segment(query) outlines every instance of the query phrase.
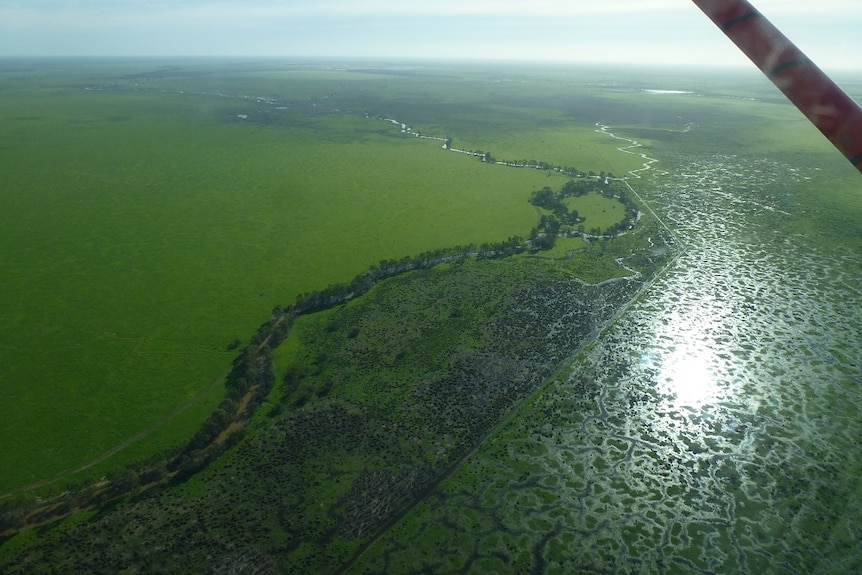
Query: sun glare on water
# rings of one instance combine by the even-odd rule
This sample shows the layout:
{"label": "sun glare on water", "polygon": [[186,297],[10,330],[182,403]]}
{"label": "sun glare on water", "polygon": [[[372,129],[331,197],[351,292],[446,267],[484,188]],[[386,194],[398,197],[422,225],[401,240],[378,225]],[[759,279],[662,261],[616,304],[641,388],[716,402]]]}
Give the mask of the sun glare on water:
{"label": "sun glare on water", "polygon": [[724,302],[708,296],[693,299],[680,306],[662,320],[650,350],[642,358],[643,364],[654,374],[658,392],[675,408],[699,408],[726,399],[731,390],[728,386],[728,346],[732,346],[736,336],[736,325],[731,308]]}
{"label": "sun glare on water", "polygon": [[673,396],[675,405],[682,407],[697,407],[707,403],[714,398],[716,391],[715,379],[711,368],[712,360],[710,351],[691,346],[684,345],[670,354],[663,362],[659,377],[660,388],[663,393]]}

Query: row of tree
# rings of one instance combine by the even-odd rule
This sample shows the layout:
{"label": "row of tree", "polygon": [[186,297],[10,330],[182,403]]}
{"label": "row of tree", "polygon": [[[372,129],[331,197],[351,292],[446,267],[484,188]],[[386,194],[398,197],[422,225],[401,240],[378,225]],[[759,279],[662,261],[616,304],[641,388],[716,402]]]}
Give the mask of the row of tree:
{"label": "row of tree", "polygon": [[389,277],[417,269],[429,268],[439,264],[472,257],[496,257],[523,252],[528,248],[525,239],[519,236],[512,236],[503,241],[494,243],[472,244],[425,252],[415,256],[406,256],[398,260],[391,259],[381,260],[377,266],[373,266],[367,271],[354,277],[350,283],[328,285],[325,289],[299,295],[295,303],[286,310],[297,316],[318,311],[332,307],[364,294],[378,282]]}
{"label": "row of tree", "polygon": [[[117,470],[103,479],[89,478],[68,483],[65,492],[46,500],[35,500],[30,496],[0,501],[0,540],[27,526],[63,518],[74,511],[105,505],[146,488],[164,483],[181,481],[203,468],[243,437],[245,423],[272,389],[275,380],[272,351],[287,338],[295,318],[344,303],[369,291],[377,282],[404,272],[471,257],[496,257],[521,252],[528,248],[523,237],[513,236],[501,242],[462,246],[431,251],[397,260],[383,260],[348,283],[331,285],[319,291],[300,294],[293,305],[275,307],[268,321],[262,325],[234,361],[225,382],[226,396],[189,441]],[[228,344],[228,349],[240,348],[239,342],[235,340]]]}
{"label": "row of tree", "polygon": [[[348,283],[331,285],[321,290],[299,295],[293,304],[274,308],[269,320],[261,326],[235,360],[225,381],[226,397],[189,441],[116,471],[103,480],[90,479],[69,484],[66,492],[47,501],[35,502],[31,499],[7,500],[0,508],[0,534],[14,533],[26,525],[63,517],[75,509],[86,509],[109,503],[137,491],[168,481],[181,481],[206,466],[243,437],[244,425],[256,408],[268,395],[275,381],[272,351],[288,336],[295,318],[344,303],[367,292],[379,281],[405,272],[472,257],[496,257],[552,247],[561,225],[575,225],[581,221],[576,210],[569,210],[563,200],[567,197],[583,195],[597,188],[596,182],[568,180],[558,193],[547,187],[532,194],[531,203],[554,213],[544,214],[528,240],[516,235],[499,242],[440,249],[402,258],[383,260]],[[233,340],[227,349],[240,348],[239,340]],[[598,187],[608,188],[601,178]],[[626,203],[622,193],[619,198]]]}
{"label": "row of tree", "polygon": [[[580,170],[573,166],[564,166],[544,161],[533,159],[505,160],[500,160],[494,157],[492,153],[488,151],[471,149],[461,150],[457,150],[458,151],[478,157],[482,162],[489,163],[500,164],[512,167],[529,168],[548,171],[554,171],[573,178],[589,178],[593,179],[597,178],[601,181],[616,179],[613,173],[604,171],[597,173],[591,170],[586,172]],[[449,150],[454,150],[452,138],[448,136],[443,139],[444,143],[443,148]]]}
{"label": "row of tree", "polygon": [[[529,168],[547,171],[554,171],[572,178],[593,179],[597,179],[604,184],[609,180],[615,179],[615,175],[611,172],[607,172],[602,171],[598,173],[591,170],[586,172],[582,171],[575,167],[569,166],[563,166],[543,161],[532,159],[508,160],[497,160],[490,152],[478,150],[478,151],[469,150],[468,153],[479,157],[483,162],[490,163],[500,164],[512,167]],[[583,182],[584,184],[589,185],[589,182]]]}
{"label": "row of tree", "polygon": [[226,396],[189,441],[162,451],[140,461],[115,470],[103,478],[92,477],[68,482],[64,492],[44,500],[25,495],[17,499],[7,499],[0,504],[0,541],[25,527],[58,520],[74,512],[103,506],[140,491],[168,482],[179,482],[205,467],[242,438],[245,424],[258,405],[267,397],[275,381],[272,351],[288,335],[294,316],[287,310],[277,307],[269,320],[259,328],[249,344],[235,359],[225,382]]}
{"label": "row of tree", "polygon": [[[563,226],[577,227],[575,232],[584,235],[613,237],[628,230],[633,226],[638,214],[637,206],[628,193],[626,188],[617,184],[602,173],[598,182],[569,180],[556,192],[547,185],[531,194],[530,202],[536,206],[552,212],[552,214],[543,214],[537,226],[531,230],[529,248],[542,250],[552,248]],[[599,191],[603,196],[615,198],[625,206],[625,218],[605,229],[593,228],[586,235],[584,226],[580,224],[585,221],[575,209],[571,209],[565,202],[566,198],[583,196],[592,191]]]}

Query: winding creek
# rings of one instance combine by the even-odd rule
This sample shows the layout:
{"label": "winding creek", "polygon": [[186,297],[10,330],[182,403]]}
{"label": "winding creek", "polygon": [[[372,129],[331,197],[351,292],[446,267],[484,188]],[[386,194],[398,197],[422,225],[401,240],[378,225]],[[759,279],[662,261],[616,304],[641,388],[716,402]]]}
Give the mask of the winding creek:
{"label": "winding creek", "polygon": [[[664,171],[652,170],[648,184],[637,180],[656,161],[639,151],[637,142],[616,135],[600,122],[595,129],[621,142],[620,152],[640,155],[645,165],[625,178],[632,192],[662,220],[684,249],[574,363],[561,380],[550,385],[473,454],[451,477],[369,550],[350,572],[412,572],[419,565],[431,573],[456,573],[528,570],[534,573],[845,573],[862,571],[859,521],[862,517],[860,442],[862,435],[862,311],[860,307],[862,255],[843,250],[797,229],[791,207],[774,190],[793,186],[805,174],[766,161],[727,156],[689,159]],[[382,118],[410,135],[410,127],[398,119]]]}
{"label": "winding creek", "polygon": [[[597,124],[596,130],[621,141],[621,152],[641,155],[645,167],[629,174],[625,184],[656,215],[684,248],[559,376],[528,401],[431,493],[344,570],[351,573],[460,573],[483,572],[582,573],[862,573],[859,521],[862,517],[862,412],[861,255],[836,247],[797,228],[798,217],[775,190],[807,176],[768,162],[729,156],[689,159],[664,171],[651,170],[649,181],[636,179],[656,161],[639,152],[637,142],[615,135],[608,126]],[[158,522],[194,515],[201,525],[214,520],[153,498],[142,503],[158,507]],[[248,532],[265,540],[270,525],[262,521]],[[226,512],[225,526],[239,524]],[[223,474],[244,475],[226,465]],[[280,496],[276,482],[265,491]],[[199,534],[206,531],[191,523],[189,529]],[[255,511],[277,505],[255,505]]]}

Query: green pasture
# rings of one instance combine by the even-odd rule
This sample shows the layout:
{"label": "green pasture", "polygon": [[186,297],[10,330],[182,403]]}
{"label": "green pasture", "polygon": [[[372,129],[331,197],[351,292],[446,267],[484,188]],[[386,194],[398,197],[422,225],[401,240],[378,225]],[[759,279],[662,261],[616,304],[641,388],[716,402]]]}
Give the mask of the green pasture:
{"label": "green pasture", "polygon": [[[89,473],[154,453],[189,436],[222,396],[220,381],[234,355],[225,348],[235,338],[246,341],[275,305],[290,303],[298,293],[345,281],[378,262],[445,246],[503,240],[510,235],[527,235],[537,216],[527,200],[531,191],[549,183],[545,173],[486,165],[471,157],[443,151],[438,142],[407,137],[387,122],[342,114],[298,115],[280,123],[256,117],[256,108],[243,100],[215,99],[180,93],[84,90],[85,80],[55,71],[56,87],[42,75],[6,74],[0,93],[0,170],[3,174],[0,250],[0,383],[7,394],[0,411],[4,424],[0,433],[0,493],[63,475],[139,434],[162,425]],[[162,420],[187,405],[180,416]]]}
{"label": "green pasture", "polygon": [[[584,125],[572,126],[561,125],[555,128],[541,128],[497,137],[497,141],[489,144],[484,150],[491,152],[494,158],[500,161],[507,160],[540,159],[555,165],[579,169],[584,172],[592,171],[612,173],[617,176],[625,176],[629,171],[642,168],[645,161],[637,155],[621,153],[618,148],[631,145],[629,143],[598,132],[597,127]],[[640,142],[643,146],[648,143]]]}
{"label": "green pasture", "polygon": [[[774,85],[755,71],[743,71],[730,74],[693,72],[689,75],[669,74],[664,78],[659,75],[607,91],[604,96],[611,117],[605,120],[628,136],[648,141],[657,154],[670,153],[738,154],[742,156],[784,159],[790,163],[813,162],[831,164],[832,147],[810,122],[784,97]],[[666,89],[690,92],[682,94],[649,94],[648,89]]]}
{"label": "green pasture", "polygon": [[[42,480],[61,477],[116,447],[124,449],[86,472],[97,474],[128,461],[146,457],[191,435],[222,395],[220,381],[235,354],[225,349],[234,338],[246,341],[275,305],[290,303],[297,294],[347,280],[378,262],[438,248],[528,235],[538,216],[527,200],[534,189],[560,186],[564,178],[544,172],[483,164],[473,157],[443,151],[438,141],[409,137],[381,118],[395,118],[428,135],[453,138],[454,147],[490,151],[497,159],[530,160],[619,175],[641,166],[642,159],[616,150],[626,143],[595,132],[595,122],[606,122],[618,135],[639,140],[648,156],[669,159],[681,149],[691,154],[734,153],[822,162],[824,181],[806,181],[787,193],[819,221],[843,228],[845,202],[862,202],[850,182],[858,175],[763,81],[749,77],[718,83],[684,72],[653,75],[549,67],[325,64],[266,61],[21,61],[0,62],[0,230],[0,382],[7,395],[0,409],[0,495]],[[597,255],[582,255],[585,276],[600,276],[604,263]],[[700,97],[648,95],[644,88],[692,90]],[[601,213],[578,206],[588,229],[600,226]]]}
{"label": "green pasture", "polygon": [[586,249],[589,245],[589,243],[580,237],[567,237],[556,239],[554,247],[541,253],[543,257],[547,257],[560,259],[568,257],[572,251]]}
{"label": "green pasture", "polygon": [[564,202],[570,211],[575,209],[583,221],[581,225],[587,230],[595,228],[604,230],[621,221],[625,216],[625,205],[615,198],[608,198],[597,192],[592,192],[583,196],[566,198]]}
{"label": "green pasture", "polygon": [[732,153],[755,157],[767,155],[795,160],[801,156],[826,150],[829,144],[798,110],[784,100],[775,101],[770,93],[764,98],[733,98],[721,96],[645,94],[641,92],[617,93],[613,99],[631,102],[632,106],[645,104],[656,118],[675,116],[673,123],[650,122],[648,128],[640,117],[632,123],[623,123],[622,129],[649,139],[670,142],[678,151],[682,145],[686,151],[707,153]]}
{"label": "green pasture", "polygon": [[[379,118],[396,118],[429,135],[453,137],[454,147],[488,150],[498,159],[531,159],[621,176],[643,161],[616,149],[626,142],[595,132],[595,122],[605,122],[617,135],[638,140],[663,170],[705,155],[736,154],[819,168],[824,178],[797,179],[770,199],[804,228],[833,230],[808,236],[835,243],[827,253],[857,254],[862,240],[847,223],[862,206],[857,174],[807,123],[757,79],[709,81],[695,73],[613,74],[592,70],[363,65],[337,66],[271,62],[160,62],[0,65],[0,359],[0,385],[7,395],[0,408],[0,497],[43,480],[94,477],[189,438],[223,396],[222,379],[236,353],[227,349],[235,337],[245,343],[276,305],[291,303],[296,295],[348,280],[376,263],[439,248],[528,235],[541,213],[527,202],[533,189],[559,188],[567,179],[553,173],[484,164],[476,158],[442,150],[439,141],[414,138]],[[154,557],[165,564],[202,566],[251,542],[300,572],[312,565],[344,566],[363,538],[345,539],[332,529],[355,480],[371,468],[391,472],[439,466],[460,454],[435,410],[457,413],[429,382],[453,381],[463,368],[493,370],[530,346],[547,354],[547,341],[535,336],[555,315],[516,325],[524,292],[534,298],[570,275],[591,283],[661,269],[660,252],[641,253],[665,231],[648,212],[629,234],[606,240],[561,238],[550,252],[457,262],[398,276],[345,305],[297,319],[290,337],[274,352],[278,383],[256,414],[242,443],[186,482],[51,529],[23,532],[3,548],[0,559],[31,552],[71,563],[75,556]],[[544,425],[579,423],[593,404],[558,394],[564,376],[531,398],[437,488],[390,528],[352,570],[416,572],[418,561],[461,568],[480,544],[500,552],[474,563],[474,569],[527,570],[536,540],[574,517],[577,498],[557,518],[530,512],[588,487],[573,476],[603,461],[543,457],[551,451]],[[585,230],[606,228],[625,216],[621,202],[592,193],[565,201],[583,217]],[[294,446],[306,452],[298,466],[284,448],[285,430],[309,429]],[[571,538],[549,542],[547,557],[561,573]],[[95,535],[77,548],[59,529],[75,530],[77,521]],[[623,282],[610,282],[591,302],[604,311]],[[323,416],[287,425],[306,403]],[[481,536],[441,549],[450,531]],[[697,96],[652,95],[643,89],[692,90]],[[124,448],[76,475],[71,472],[117,447]],[[595,554],[614,557],[607,539],[596,538]],[[632,186],[649,198],[649,172]],[[601,527],[591,515],[579,527],[587,534]],[[538,482],[540,462],[560,469]],[[477,510],[497,507],[503,511],[491,522]],[[633,530],[625,537],[650,541],[651,534]],[[490,321],[505,309],[512,325]],[[303,371],[294,381],[284,377],[292,367]],[[707,545],[704,534],[691,532],[691,540]],[[442,426],[442,439],[430,435],[433,424]],[[483,345],[500,352],[488,362]],[[175,541],[192,541],[173,554]],[[352,454],[367,447],[368,459]]]}
{"label": "green pasture", "polygon": [[[273,108],[283,104],[289,107],[363,114],[393,118],[406,123],[423,134],[453,138],[454,148],[489,151],[499,160],[538,160],[561,166],[577,167],[585,171],[623,173],[643,166],[638,156],[617,153],[617,147],[626,143],[595,133],[596,121],[608,121],[606,100],[595,99],[594,77],[580,71],[543,69],[538,71],[491,65],[482,68],[457,66],[443,68],[433,65],[315,65],[284,62],[234,62],[232,66],[210,62],[156,65],[148,72],[116,73],[115,81],[124,86],[145,90],[183,91],[190,94],[219,94],[244,102],[246,109],[267,109],[264,114],[271,118]],[[272,98],[273,106],[258,105],[256,98]]]}

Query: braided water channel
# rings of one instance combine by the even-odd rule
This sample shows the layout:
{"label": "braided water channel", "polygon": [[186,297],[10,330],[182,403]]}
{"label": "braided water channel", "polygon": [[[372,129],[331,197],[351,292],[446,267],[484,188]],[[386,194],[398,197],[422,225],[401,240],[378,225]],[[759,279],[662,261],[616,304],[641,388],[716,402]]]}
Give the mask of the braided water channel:
{"label": "braided water channel", "polygon": [[364,558],[354,572],[405,572],[423,568],[430,572],[637,573],[846,573],[862,571],[859,521],[862,517],[862,418],[862,350],[859,272],[862,254],[828,248],[821,238],[797,231],[798,218],[779,191],[804,175],[770,163],[715,156],[654,176],[647,198],[689,248],[573,365],[569,375],[550,385]]}

